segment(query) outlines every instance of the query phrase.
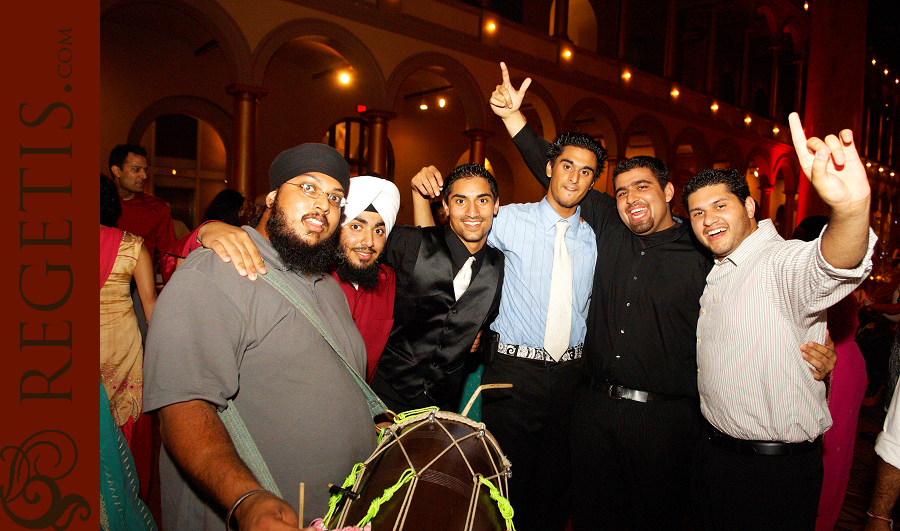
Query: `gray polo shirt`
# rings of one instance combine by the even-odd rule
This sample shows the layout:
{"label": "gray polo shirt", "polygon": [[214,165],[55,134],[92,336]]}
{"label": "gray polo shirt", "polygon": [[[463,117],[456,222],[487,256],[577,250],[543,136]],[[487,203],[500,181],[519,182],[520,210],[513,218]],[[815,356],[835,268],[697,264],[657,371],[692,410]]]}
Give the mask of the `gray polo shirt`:
{"label": "gray polo shirt", "polygon": [[[305,482],[305,513],[307,522],[326,513],[328,483],[341,484],[355,463],[363,461],[374,449],[375,438],[372,419],[363,396],[334,350],[299,310],[264,280],[251,281],[238,275],[231,263],[224,263],[212,251],[200,250],[190,253],[159,297],[149,331],[144,366],[146,412],[174,403],[202,399],[222,408],[231,397],[286,500],[296,507],[299,482]],[[328,275],[303,276],[286,271],[276,251],[255,229],[245,227],[271,270],[276,270],[312,306],[359,374],[365,374],[366,355],[364,343],[351,317],[345,297],[336,281]],[[161,460],[163,527],[180,530],[221,529],[225,509],[208,506],[199,490],[186,483],[163,448]]]}

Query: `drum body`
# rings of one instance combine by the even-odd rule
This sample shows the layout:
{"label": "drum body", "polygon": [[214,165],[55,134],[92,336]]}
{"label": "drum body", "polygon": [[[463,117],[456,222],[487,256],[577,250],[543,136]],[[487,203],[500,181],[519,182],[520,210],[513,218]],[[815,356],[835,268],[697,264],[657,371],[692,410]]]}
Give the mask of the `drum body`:
{"label": "drum body", "polygon": [[[385,492],[393,487],[395,491],[377,509],[370,522],[374,531],[403,530],[461,531],[476,530],[505,530],[507,526],[498,504],[491,496],[491,491],[503,498],[500,503],[505,505],[508,496],[507,481],[510,465],[495,440],[483,425],[457,414],[444,411],[428,411],[391,426],[384,434],[373,455],[365,462],[352,490],[360,495],[353,501],[346,496],[336,522],[329,527],[355,526],[366,517],[374,500],[386,497]],[[478,478],[483,478],[494,487],[488,486]]]}

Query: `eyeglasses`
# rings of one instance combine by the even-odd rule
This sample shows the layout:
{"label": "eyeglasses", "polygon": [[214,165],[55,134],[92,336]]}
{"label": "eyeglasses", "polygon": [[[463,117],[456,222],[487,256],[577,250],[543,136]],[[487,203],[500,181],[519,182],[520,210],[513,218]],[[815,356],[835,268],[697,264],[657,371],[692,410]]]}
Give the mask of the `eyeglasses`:
{"label": "eyeglasses", "polygon": [[[314,184],[306,182],[297,184],[289,182],[285,184],[291,184],[300,188],[305,195],[312,199],[317,199],[325,192],[320,188]],[[340,195],[330,193],[326,194],[328,202],[333,206],[339,208],[346,206],[346,199]]]}

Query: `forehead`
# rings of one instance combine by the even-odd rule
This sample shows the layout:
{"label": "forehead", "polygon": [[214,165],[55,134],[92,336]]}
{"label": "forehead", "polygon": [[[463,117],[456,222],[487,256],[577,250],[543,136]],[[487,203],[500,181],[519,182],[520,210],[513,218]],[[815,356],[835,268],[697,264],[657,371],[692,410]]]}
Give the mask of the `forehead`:
{"label": "forehead", "polygon": [[702,187],[693,192],[688,198],[688,209],[702,206],[723,200],[730,201],[739,201],[739,198],[734,194],[729,192],[726,185],[721,183]]}
{"label": "forehead", "polygon": [[493,196],[488,182],[486,178],[478,176],[460,178],[454,181],[451,186],[450,192],[450,196],[459,195],[470,196],[474,197],[486,194]]}
{"label": "forehead", "polygon": [[622,173],[614,177],[614,186],[619,187],[627,187],[636,182],[641,181],[646,181],[654,185],[662,191],[662,187],[654,174],[647,168],[638,167]]}
{"label": "forehead", "polygon": [[355,220],[360,223],[362,223],[373,227],[380,224],[383,225],[384,223],[382,216],[377,212],[363,211],[356,215],[351,222]]}
{"label": "forehead", "polygon": [[597,160],[596,155],[588,149],[570,145],[564,147],[557,159],[557,163],[562,159],[570,160],[581,165],[595,167]]}
{"label": "forehead", "polygon": [[130,151],[122,165],[142,166],[146,166],[146,158],[143,156],[131,152]]}

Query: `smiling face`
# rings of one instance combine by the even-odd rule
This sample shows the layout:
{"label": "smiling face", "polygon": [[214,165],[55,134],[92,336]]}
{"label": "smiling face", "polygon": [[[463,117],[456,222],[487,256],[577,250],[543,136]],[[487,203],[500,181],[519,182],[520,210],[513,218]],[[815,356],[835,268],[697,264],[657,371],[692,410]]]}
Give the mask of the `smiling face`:
{"label": "smiling face", "polygon": [[548,161],[547,168],[547,175],[550,179],[547,197],[548,201],[557,213],[566,218],[572,215],[580,202],[591,188],[595,179],[595,170],[597,166],[597,157],[593,152],[587,149],[569,145],[564,148],[555,161]]}
{"label": "smiling face", "polygon": [[484,245],[493,220],[499,209],[499,204],[492,193],[487,180],[482,177],[463,177],[453,181],[449,194],[443,204],[448,214],[449,223],[453,232],[457,234],[472,254],[476,253]]}
{"label": "smiling face", "polygon": [[615,177],[615,194],[619,216],[634,234],[641,235],[651,234],[672,227],[674,223],[670,211],[669,204],[674,194],[674,186],[668,182],[665,187],[661,187],[658,180],[648,168],[639,167],[622,173]]}
{"label": "smiling face", "polygon": [[381,215],[376,212],[363,211],[341,228],[340,240],[343,256],[352,266],[359,269],[368,267],[374,264],[385,248],[387,236],[384,222]]}
{"label": "smiling face", "polygon": [[112,170],[119,193],[122,198],[126,200],[130,199],[137,193],[143,192],[147,175],[147,161],[145,157],[134,153],[129,153],[121,166],[112,166]]}
{"label": "smiling face", "polygon": [[738,196],[729,192],[725,184],[716,184],[696,189],[688,198],[688,212],[693,230],[699,241],[709,248],[717,259],[725,258],[737,248],[757,227],[754,217],[755,211],[755,201],[749,197],[743,203]]}
{"label": "smiling face", "polygon": [[[266,203],[269,208],[274,207],[276,195],[278,199],[277,206],[284,223],[288,229],[294,232],[295,236],[310,245],[326,240],[333,235],[339,224],[341,209],[332,205],[328,199],[329,195],[344,196],[345,192],[338,181],[322,173],[311,172],[293,178],[284,183],[277,191],[270,192],[266,198]],[[317,198],[308,197],[300,186],[304,184],[312,184],[324,192]]]}

